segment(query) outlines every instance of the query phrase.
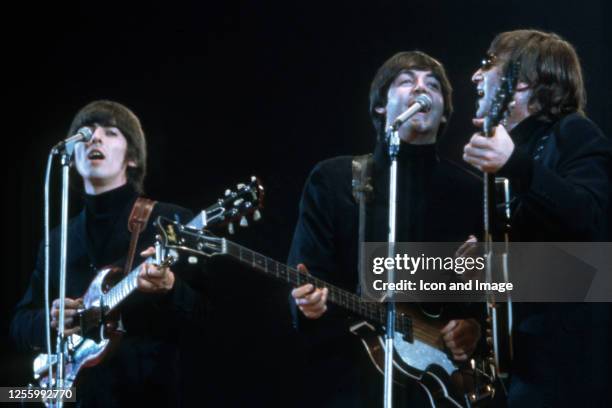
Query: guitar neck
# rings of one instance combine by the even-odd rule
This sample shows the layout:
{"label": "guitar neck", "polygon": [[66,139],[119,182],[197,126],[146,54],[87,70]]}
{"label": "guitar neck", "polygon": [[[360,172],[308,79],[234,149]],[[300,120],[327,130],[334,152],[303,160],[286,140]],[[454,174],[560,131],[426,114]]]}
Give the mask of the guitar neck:
{"label": "guitar neck", "polygon": [[[151,263],[155,261],[150,256],[146,261],[142,263],[114,286],[106,293],[102,297],[103,304],[107,307],[107,311],[110,312],[115,308],[132,293],[136,290],[138,273],[143,263]],[[205,227],[209,221],[210,215],[218,212],[218,205],[213,205],[200,213],[189,222],[188,226],[192,228],[201,229]]]}
{"label": "guitar neck", "polygon": [[495,195],[496,187],[495,176],[496,175],[484,172],[483,199],[484,230],[484,242],[492,242],[494,239],[494,235],[497,235],[495,230],[496,228],[495,224],[496,214],[496,204]]}
{"label": "guitar neck", "polygon": [[113,310],[132,293],[136,290],[138,274],[142,265],[147,262],[154,262],[153,258],[146,258],[146,261],[142,263],[134,269],[120,281],[112,287],[109,291],[102,295],[102,303],[107,309],[107,314]]}
{"label": "guitar neck", "polygon": [[[325,287],[329,289],[328,301],[343,308],[372,322],[382,325],[386,324],[386,309],[379,303],[365,301],[358,296],[306,273],[302,272],[242,246],[225,239],[221,239],[222,253],[231,257],[246,265],[295,287],[310,283],[315,287]],[[398,316],[396,322],[396,328],[398,332],[410,334],[410,321],[402,316]]]}
{"label": "guitar neck", "polygon": [[[520,68],[520,63],[515,61],[511,61],[507,65],[504,71],[487,113],[484,117],[483,126],[483,132],[485,136],[489,138],[494,136],[496,126],[503,122],[508,117],[509,113],[508,107],[514,96]],[[496,196],[496,179],[495,175],[484,172],[484,241],[488,243],[502,240],[500,229],[496,220],[496,204],[499,201]],[[504,199],[507,203],[508,198]]]}
{"label": "guitar neck", "polygon": [[[263,197],[263,189],[256,178],[252,176],[250,185],[243,184],[238,186],[238,192],[231,192],[228,190],[224,199],[219,199],[216,203],[202,211],[187,224],[187,227],[196,230],[202,230],[208,226],[226,222],[231,222],[236,215],[241,211],[253,212],[257,210],[257,205]],[[109,313],[115,308],[126,298],[137,289],[137,284],[138,274],[142,265],[140,264],[106,293],[102,295],[101,301]],[[154,259],[150,257],[143,263],[153,263]],[[231,210],[225,207],[231,204]]]}

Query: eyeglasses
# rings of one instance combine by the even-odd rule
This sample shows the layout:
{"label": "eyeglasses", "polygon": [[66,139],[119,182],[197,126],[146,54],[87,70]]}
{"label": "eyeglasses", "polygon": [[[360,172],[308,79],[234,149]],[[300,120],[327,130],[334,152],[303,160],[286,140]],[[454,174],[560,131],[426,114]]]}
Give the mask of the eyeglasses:
{"label": "eyeglasses", "polygon": [[484,71],[491,69],[495,64],[497,62],[497,58],[495,54],[491,53],[487,53],[483,59],[481,61],[481,69]]}

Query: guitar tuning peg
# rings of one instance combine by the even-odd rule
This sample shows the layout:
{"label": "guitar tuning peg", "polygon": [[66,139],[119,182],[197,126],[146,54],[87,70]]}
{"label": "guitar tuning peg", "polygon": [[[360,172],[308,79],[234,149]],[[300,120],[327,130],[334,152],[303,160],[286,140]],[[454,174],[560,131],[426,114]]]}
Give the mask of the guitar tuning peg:
{"label": "guitar tuning peg", "polygon": [[235,228],[233,223],[231,221],[228,225],[228,230],[229,234],[233,235],[234,233],[235,235]]}
{"label": "guitar tuning peg", "polygon": [[240,224],[238,224],[242,227],[248,227],[248,221],[246,217],[244,216],[242,216],[240,220]]}
{"label": "guitar tuning peg", "polygon": [[262,218],[261,214],[259,210],[255,210],[253,214],[253,219],[254,221],[258,221]]}
{"label": "guitar tuning peg", "polygon": [[240,190],[244,188],[245,186],[246,185],[242,183],[238,183],[240,184],[237,184],[237,189]]}
{"label": "guitar tuning peg", "polygon": [[226,189],[224,194],[225,196],[229,196],[231,194],[231,190],[230,189]]}

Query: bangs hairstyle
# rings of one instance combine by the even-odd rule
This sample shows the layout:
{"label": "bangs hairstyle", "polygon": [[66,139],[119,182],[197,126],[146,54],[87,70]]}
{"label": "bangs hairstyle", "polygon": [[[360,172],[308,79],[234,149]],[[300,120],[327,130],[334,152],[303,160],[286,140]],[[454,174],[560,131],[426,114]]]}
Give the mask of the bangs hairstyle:
{"label": "bangs hairstyle", "polygon": [[583,81],[582,71],[579,59],[573,46],[556,34],[543,32],[535,30],[516,30],[502,33],[496,36],[489,48],[489,52],[506,62],[512,61],[520,63],[519,80],[529,85],[532,90],[532,94],[529,101],[529,108],[534,112],[545,116],[551,119],[556,119],[571,113],[577,112],[583,115],[587,99]]}
{"label": "bangs hairstyle", "polygon": [[146,142],[144,133],[140,122],[137,116],[127,107],[119,103],[106,100],[98,100],[90,103],[81,109],[72,121],[68,135],[72,135],[79,129],[84,126],[92,126],[95,124],[106,127],[115,127],[119,129],[125,137],[127,142],[127,147],[126,160],[132,161],[137,165],[134,167],[128,166],[126,175],[128,181],[138,193],[143,193],[143,184],[146,173]]}
{"label": "bangs hairstyle", "polygon": [[385,132],[385,117],[374,110],[378,107],[385,107],[387,103],[387,93],[392,82],[404,71],[414,69],[418,70],[431,71],[434,77],[440,82],[444,105],[444,116],[447,122],[441,122],[438,131],[438,137],[443,134],[450,120],[453,111],[452,98],[452,87],[448,79],[444,68],[440,62],[426,54],[420,51],[410,51],[406,52],[400,52],[394,55],[385,62],[378,70],[371,84],[369,98],[370,102],[369,107],[369,111],[371,119],[377,134],[378,140],[384,140]]}

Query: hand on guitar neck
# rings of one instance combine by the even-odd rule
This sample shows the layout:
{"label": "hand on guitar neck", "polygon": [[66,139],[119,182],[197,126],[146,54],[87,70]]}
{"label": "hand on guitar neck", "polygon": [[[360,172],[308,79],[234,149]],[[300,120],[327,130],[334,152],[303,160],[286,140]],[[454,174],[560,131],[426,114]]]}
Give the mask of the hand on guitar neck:
{"label": "hand on guitar neck", "polygon": [[[501,169],[507,162],[514,150],[514,143],[509,134],[503,125],[499,125],[494,128],[494,135],[491,137],[486,137],[480,132],[474,133],[469,142],[464,148],[464,152],[463,159],[470,164],[480,170],[489,173],[495,173]],[[484,119],[473,119],[473,124],[482,129]]]}
{"label": "hand on guitar neck", "polygon": [[[301,312],[309,319],[318,319],[324,314],[327,309],[327,304],[328,288],[316,288],[311,284],[306,284],[294,289],[291,294]],[[308,273],[307,267],[303,264],[299,264],[297,267],[298,271]]]}
{"label": "hand on guitar neck", "polygon": [[[142,265],[138,276],[137,285],[137,289],[143,292],[150,293],[163,293],[171,290],[174,285],[175,279],[174,274],[170,268],[166,266],[160,266],[147,262]],[[155,247],[149,247],[139,255],[145,258],[155,255]]]}

